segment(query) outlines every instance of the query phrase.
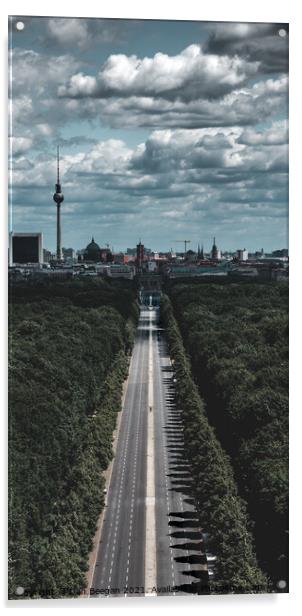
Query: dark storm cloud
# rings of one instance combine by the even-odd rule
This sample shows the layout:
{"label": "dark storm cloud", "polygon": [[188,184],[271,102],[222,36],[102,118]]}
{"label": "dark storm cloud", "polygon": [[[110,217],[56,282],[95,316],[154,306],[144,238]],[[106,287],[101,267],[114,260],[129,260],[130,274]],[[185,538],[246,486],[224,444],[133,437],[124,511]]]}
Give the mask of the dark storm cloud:
{"label": "dark storm cloud", "polygon": [[[251,24],[243,23],[217,24],[204,47],[206,52],[220,55],[239,56],[250,62],[259,62],[259,72],[266,73],[288,72],[288,24],[278,23],[273,24],[267,23]],[[280,36],[279,31],[284,31],[287,36]]]}

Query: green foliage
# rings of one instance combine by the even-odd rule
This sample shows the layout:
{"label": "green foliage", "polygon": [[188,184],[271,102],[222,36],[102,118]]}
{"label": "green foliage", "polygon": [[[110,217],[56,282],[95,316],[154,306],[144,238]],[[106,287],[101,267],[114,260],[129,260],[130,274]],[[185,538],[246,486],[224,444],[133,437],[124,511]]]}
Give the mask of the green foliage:
{"label": "green foliage", "polygon": [[185,446],[193,477],[194,495],[198,515],[204,532],[209,533],[208,548],[217,558],[215,566],[215,582],[211,582],[211,592],[265,592],[268,588],[267,579],[258,566],[253,547],[253,541],[245,505],[238,493],[229,458],[223,450],[207,418],[204,405],[191,375],[190,362],[185,352],[181,336],[175,319],[170,301],[164,296],[161,306],[161,316],[163,324],[166,329],[176,378],[176,394],[178,406],[182,411]]}
{"label": "green foliage", "polygon": [[198,281],[182,282],[169,283],[168,291],[187,352],[192,364],[192,373],[201,394],[206,403],[208,416],[224,448],[230,456],[240,493],[247,502],[249,514],[255,523],[254,531],[258,560],[274,582],[287,577],[286,551],[288,520],[288,451],[287,443],[288,427],[288,292],[286,285],[273,283],[228,283],[210,284]]}
{"label": "green foliage", "polygon": [[[135,289],[123,285],[85,282],[34,286],[21,284],[11,288],[9,356],[9,402],[9,593],[14,599],[16,586],[23,586],[30,597],[52,597],[77,596],[84,587],[88,556],[98,517],[103,507],[103,473],[112,458],[112,436],[121,402],[122,384],[128,369],[127,354],[132,348],[137,312]],[[125,290],[127,301],[120,301]],[[117,310],[123,304],[122,311]]]}

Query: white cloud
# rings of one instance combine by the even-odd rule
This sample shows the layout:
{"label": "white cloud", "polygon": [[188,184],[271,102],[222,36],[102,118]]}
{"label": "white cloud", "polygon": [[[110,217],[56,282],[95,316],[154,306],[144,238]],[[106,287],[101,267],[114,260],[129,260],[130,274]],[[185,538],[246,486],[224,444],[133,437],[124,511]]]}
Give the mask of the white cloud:
{"label": "white cloud", "polygon": [[119,42],[123,41],[127,31],[133,31],[134,24],[133,21],[123,21],[115,19],[74,18],[66,18],[51,18],[46,21],[46,33],[44,39],[46,47],[55,46],[78,48],[82,50],[93,48],[98,44],[106,43],[115,41]]}
{"label": "white cloud", "polygon": [[[281,145],[275,136],[277,127],[281,127],[283,123],[276,123],[264,133],[263,140],[258,145],[254,138],[255,143],[245,143],[246,132],[239,127],[192,130],[158,130],[153,132],[144,145],[139,148],[132,158],[131,164],[134,169],[155,173],[170,172],[178,173],[182,171],[197,170],[201,174],[208,169],[212,169],[245,172],[253,171],[257,172],[281,170],[287,171],[287,145],[283,140]],[[267,148],[267,142],[271,146]],[[202,175],[199,176],[202,182]]]}
{"label": "white cloud", "polygon": [[9,104],[10,109],[11,121],[13,125],[19,121],[27,122],[29,116],[31,115],[33,107],[32,100],[28,95],[24,95],[19,97],[17,96],[10,100],[10,106]]}
{"label": "white cloud", "polygon": [[[273,221],[281,219],[287,209],[287,124],[280,121],[267,125],[273,119],[287,114],[288,83],[286,75],[279,72],[276,79],[259,80],[260,71],[282,65],[286,74],[286,43],[270,29],[253,24],[223,24],[208,46],[204,39],[203,48],[195,42],[175,55],[167,54],[163,38],[160,52],[148,57],[141,55],[141,35],[131,41],[129,22],[56,18],[46,18],[41,29],[38,19],[31,33],[26,26],[26,37],[12,53],[13,75],[12,147],[16,155],[12,160],[14,212],[21,230],[27,223],[29,229],[40,219],[46,237],[55,242],[55,210],[52,198],[56,176],[55,146],[58,138],[61,144],[61,172],[64,195],[63,228],[65,240],[78,247],[96,229],[104,240],[112,239],[122,245],[127,236],[130,245],[142,235],[147,245],[161,238],[163,245],[183,229],[193,238],[201,232],[218,235],[218,228],[230,228],[231,239],[248,220],[248,236],[253,223],[254,238],[262,234],[262,218]],[[123,50],[120,37],[127,31],[127,53],[105,56],[104,40],[118,42],[116,50]],[[146,131],[135,131],[140,127],[147,127],[152,131],[138,147],[134,145]],[[116,138],[98,141],[100,134]],[[26,40],[33,49],[23,49]],[[132,29],[133,36],[138,33],[136,24]]]}
{"label": "white cloud", "polygon": [[102,173],[106,174],[111,173],[120,174],[125,173],[133,152],[122,140],[114,139],[109,139],[105,141],[101,141],[92,147],[83,157],[78,165],[73,164],[72,169],[73,173]]}
{"label": "white cloud", "polygon": [[[146,57],[140,60],[136,55],[128,56],[121,54],[110,55],[98,75],[97,80],[85,95],[101,98],[112,96],[128,96],[159,97],[170,100],[180,99],[188,101],[197,99],[218,98],[242,84],[250,77],[257,73],[258,66],[257,62],[250,63],[238,57],[219,56],[212,54],[204,54],[201,46],[193,43],[176,56],[170,56],[160,52],[155,54],[153,58]],[[83,95],[82,80],[89,77],[81,75],[78,88],[75,74],[68,83],[58,89],[59,96],[75,97]]]}
{"label": "white cloud", "polygon": [[10,137],[9,139],[10,143],[9,148],[10,153],[17,156],[21,154],[22,154],[30,149],[32,145],[32,139],[28,138],[16,137]]}
{"label": "white cloud", "polygon": [[46,136],[51,136],[53,133],[53,127],[46,123],[40,123],[36,125],[37,130],[39,131],[41,135]]}
{"label": "white cloud", "polygon": [[47,26],[50,37],[56,40],[60,43],[77,45],[81,47],[86,44],[88,33],[88,23],[86,20],[77,18],[54,18],[48,20]]}
{"label": "white cloud", "polygon": [[26,95],[33,99],[34,96],[41,97],[46,95],[53,87],[55,92],[59,84],[64,81],[79,68],[80,64],[71,54],[50,56],[27,49],[17,48],[13,50],[11,60],[13,68],[12,73],[12,92],[14,97],[18,96],[22,97]]}
{"label": "white cloud", "polygon": [[262,172],[278,170],[281,171],[287,171],[288,161],[288,150],[287,145],[278,145],[271,148],[263,147],[265,148],[257,147],[246,147],[241,150],[234,153],[232,152],[226,156],[226,166],[230,168],[239,168],[244,171],[257,171]]}
{"label": "white cloud", "polygon": [[[256,227],[262,217],[272,220],[281,219],[287,207],[286,175],[280,172],[283,154],[281,146],[251,146],[238,143],[243,129],[238,127],[192,130],[155,130],[146,141],[134,149],[128,147],[124,141],[117,139],[104,140],[92,145],[87,151],[74,154],[62,154],[61,165],[62,188],[65,196],[63,215],[65,237],[69,227],[68,219],[73,220],[73,227],[81,226],[81,238],[98,228],[101,238],[112,225],[112,236],[117,243],[117,229],[128,228],[127,237],[136,231],[139,236],[144,230],[144,238],[150,232],[151,243],[162,235],[171,239],[171,223],[176,229],[185,222],[189,237],[195,237],[201,224],[204,234],[208,228],[235,227],[239,219],[247,217]],[[54,238],[55,217],[52,197],[56,174],[56,161],[45,154],[29,161],[27,153],[13,163],[14,215],[22,227],[27,215],[32,219],[39,207],[40,220],[49,221],[51,234]],[[122,233],[119,241],[124,242]]]}
{"label": "white cloud", "polygon": [[247,87],[236,89],[219,100],[212,99],[210,100],[198,99],[185,102],[180,100],[170,100],[153,96],[139,96],[117,97],[111,98],[109,105],[107,99],[85,98],[67,99],[65,104],[76,103],[80,106],[77,111],[81,110],[86,112],[87,117],[101,117],[103,122],[112,127],[117,128],[121,126],[134,128],[138,126],[180,128],[194,129],[204,127],[233,126],[255,124],[261,119],[263,121],[285,110],[287,103],[288,84],[286,76],[275,79],[269,79]]}
{"label": "white cloud", "polygon": [[271,127],[260,131],[249,129],[244,130],[240,137],[239,143],[250,145],[281,145],[288,142],[288,122],[285,120],[274,122]]}
{"label": "white cloud", "polygon": [[[90,96],[94,94],[96,87],[96,78],[92,76],[83,75],[83,73],[79,73],[74,75],[70,78],[69,85],[68,93],[70,97],[81,97]],[[58,96],[63,96],[66,90],[64,85],[58,87]]]}

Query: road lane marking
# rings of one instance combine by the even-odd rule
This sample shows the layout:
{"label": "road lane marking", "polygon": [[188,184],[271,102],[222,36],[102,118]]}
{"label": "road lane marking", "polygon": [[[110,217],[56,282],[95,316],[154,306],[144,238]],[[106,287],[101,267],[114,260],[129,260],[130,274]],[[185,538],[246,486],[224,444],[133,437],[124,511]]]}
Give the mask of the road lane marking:
{"label": "road lane marking", "polygon": [[[149,355],[148,378],[148,407],[147,411],[148,415],[147,428],[147,475],[146,498],[146,521],[145,562],[145,589],[151,589],[156,587],[157,578],[156,557],[156,533],[155,510],[155,467],[154,444],[154,393],[153,389],[154,385],[153,378],[153,351],[152,328],[152,313],[149,314]],[[145,595],[156,595],[156,592],[146,592]]]}

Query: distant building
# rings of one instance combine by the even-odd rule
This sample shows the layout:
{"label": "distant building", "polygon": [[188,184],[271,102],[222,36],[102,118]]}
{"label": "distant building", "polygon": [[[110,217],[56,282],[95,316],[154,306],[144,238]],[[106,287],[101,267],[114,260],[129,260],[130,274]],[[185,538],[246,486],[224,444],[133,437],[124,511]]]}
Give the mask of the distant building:
{"label": "distant building", "polygon": [[216,245],[215,238],[214,236],[213,240],[213,244],[211,252],[211,259],[217,261],[215,260],[219,260],[221,258],[221,254],[220,249],[219,251]]}
{"label": "distant building", "polygon": [[136,259],[137,265],[139,272],[142,268],[142,266],[144,259],[144,246],[140,241],[136,248]]}
{"label": "distant building", "polygon": [[45,263],[49,263],[52,259],[52,255],[51,251],[47,250],[48,249],[43,249],[43,262]]}
{"label": "distant building", "polygon": [[101,250],[98,244],[94,241],[94,237],[93,236],[91,241],[87,246],[83,253],[84,261],[88,261],[99,262],[101,259]]}
{"label": "distant building", "polygon": [[80,263],[84,261],[84,255],[85,249],[81,249],[76,251],[76,257],[78,262]]}
{"label": "distant building", "polygon": [[9,265],[12,266],[16,264],[34,263],[39,264],[43,264],[43,248],[42,241],[43,243],[42,233],[19,233],[11,232],[9,236]]}
{"label": "distant building", "polygon": [[196,253],[192,250],[188,250],[185,255],[185,260],[188,262],[192,263],[197,261],[197,257]]}
{"label": "distant building", "polygon": [[76,251],[72,248],[64,248],[64,246],[62,250],[63,256],[63,260],[66,261],[74,261],[76,258]]}
{"label": "distant building", "polygon": [[100,248],[100,257],[102,261],[108,262],[112,262],[114,259],[113,255],[108,245],[107,246],[106,248]]}
{"label": "distant building", "polygon": [[127,262],[128,262],[128,256],[124,257],[126,256],[122,253],[114,253],[113,255],[112,253],[113,262],[116,264],[123,264]]}
{"label": "distant building", "polygon": [[238,249],[236,252],[236,258],[240,261],[247,261],[248,259],[248,252],[245,248],[243,249]]}
{"label": "distant building", "polygon": [[[137,252],[137,246],[134,248],[129,248],[129,246],[126,250],[126,254],[131,256],[136,256]],[[152,252],[151,248],[146,248],[144,245],[144,254],[151,254]]]}
{"label": "distant building", "polygon": [[146,263],[146,267],[148,272],[153,272],[157,271],[158,266],[156,261],[155,260],[153,261],[149,261]]}
{"label": "distant building", "polygon": [[128,265],[121,265],[117,264],[115,265],[113,264],[108,267],[107,274],[109,277],[116,278],[120,278],[133,279],[134,275],[134,271],[132,267]]}
{"label": "distant building", "polygon": [[119,253],[112,253],[112,257],[114,265],[115,264],[127,264],[135,261],[135,257],[132,255],[125,254],[121,252]]}

